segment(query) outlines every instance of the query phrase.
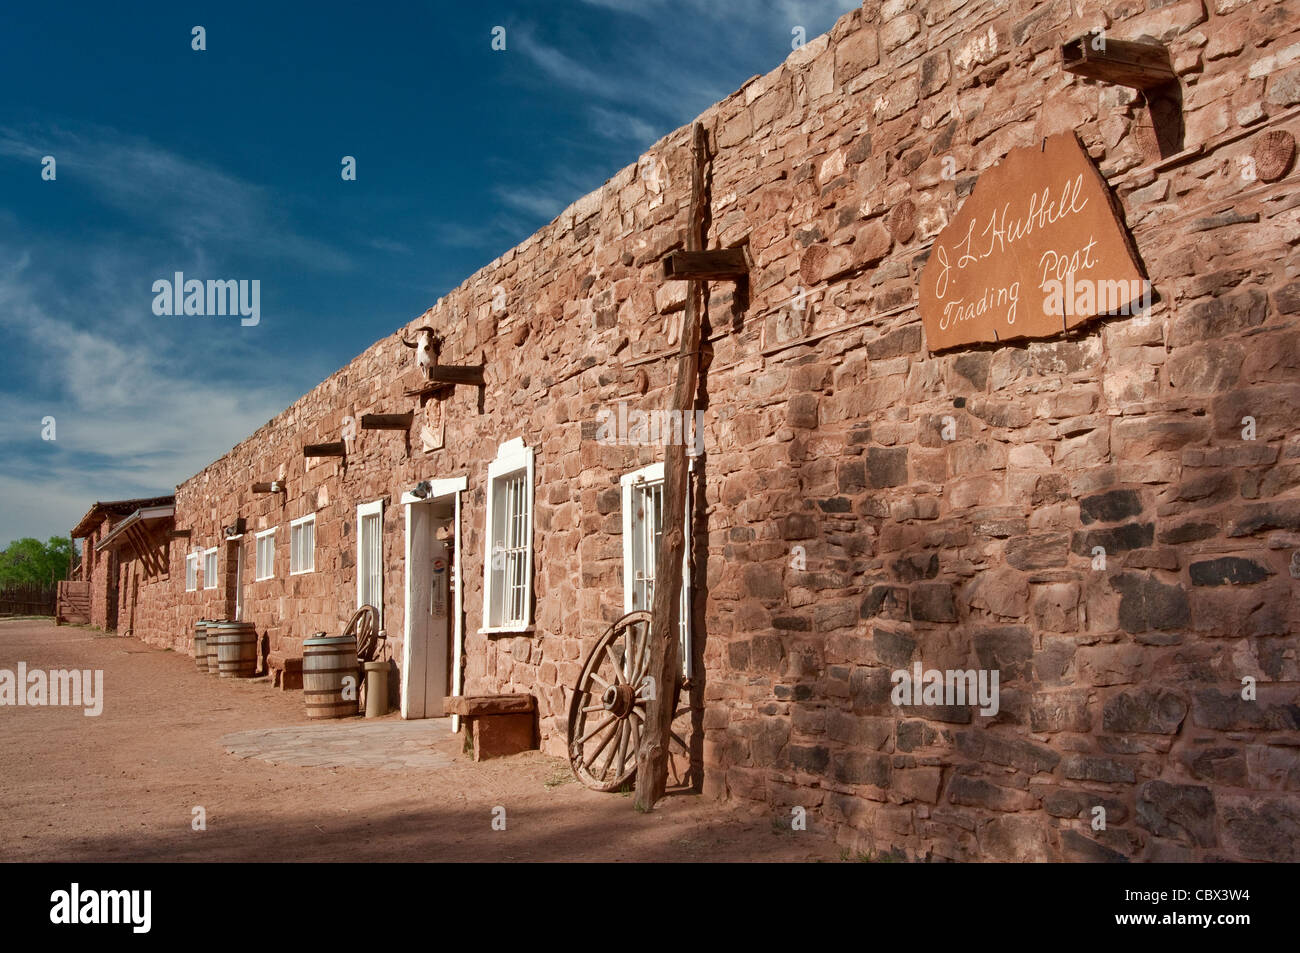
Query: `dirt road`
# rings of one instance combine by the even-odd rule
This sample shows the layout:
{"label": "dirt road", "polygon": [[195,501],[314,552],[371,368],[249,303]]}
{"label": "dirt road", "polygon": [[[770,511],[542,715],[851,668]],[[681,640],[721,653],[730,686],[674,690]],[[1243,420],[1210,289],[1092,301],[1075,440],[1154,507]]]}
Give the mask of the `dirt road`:
{"label": "dirt road", "polygon": [[[102,715],[88,718],[81,708],[0,706],[0,861],[85,861],[550,861],[555,860],[686,861],[839,860],[840,850],[817,831],[791,832],[771,815],[748,814],[693,795],[672,797],[650,816],[633,811],[631,796],[592,793],[575,782],[564,763],[536,752],[478,764],[459,752],[459,738],[449,733],[435,744],[443,765],[382,771],[357,767],[293,766],[229,754],[220,739],[235,732],[308,724],[299,692],[280,693],[261,680],[220,679],[197,673],[190,658],[136,641],[41,621],[0,621],[0,670],[102,669],[105,693]],[[505,807],[506,830],[492,829],[495,807]],[[206,831],[192,829],[196,806],[206,814]]]}

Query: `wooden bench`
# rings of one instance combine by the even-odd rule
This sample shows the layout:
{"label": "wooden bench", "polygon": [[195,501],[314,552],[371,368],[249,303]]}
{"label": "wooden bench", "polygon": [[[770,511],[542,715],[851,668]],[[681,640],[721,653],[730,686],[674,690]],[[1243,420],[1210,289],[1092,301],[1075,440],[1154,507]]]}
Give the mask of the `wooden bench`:
{"label": "wooden bench", "polygon": [[490,758],[516,754],[537,748],[535,728],[536,700],[531,694],[508,694],[502,695],[454,696],[445,699],[444,713],[459,715],[467,719],[472,741],[474,761],[480,761]]}
{"label": "wooden bench", "polygon": [[303,660],[301,656],[289,656],[276,652],[271,652],[267,658],[267,666],[272,678],[272,684],[283,691],[292,690],[303,690]]}

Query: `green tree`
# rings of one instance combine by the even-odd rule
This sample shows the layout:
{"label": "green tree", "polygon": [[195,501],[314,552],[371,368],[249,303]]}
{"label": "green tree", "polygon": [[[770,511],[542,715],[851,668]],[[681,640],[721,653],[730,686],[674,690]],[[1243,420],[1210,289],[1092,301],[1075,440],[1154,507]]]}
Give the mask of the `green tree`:
{"label": "green tree", "polygon": [[75,551],[72,539],[65,537],[52,537],[44,544],[34,538],[18,539],[0,552],[0,586],[29,584],[50,585],[59,580],[66,578],[69,565]]}

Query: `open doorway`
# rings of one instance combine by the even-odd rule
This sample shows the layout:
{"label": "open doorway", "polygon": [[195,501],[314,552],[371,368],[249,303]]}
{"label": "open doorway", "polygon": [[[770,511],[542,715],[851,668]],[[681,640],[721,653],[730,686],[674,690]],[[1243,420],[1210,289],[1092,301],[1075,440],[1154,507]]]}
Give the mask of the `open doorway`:
{"label": "open doorway", "polygon": [[403,718],[443,717],[445,698],[459,693],[462,637],[459,535],[460,493],[467,486],[465,478],[425,482],[414,492],[402,495],[406,513],[405,622],[401,676],[401,714]]}
{"label": "open doorway", "polygon": [[116,632],[118,627],[120,588],[120,577],[122,570],[116,546],[107,552],[107,561],[105,607],[106,612],[105,631]]}
{"label": "open doorway", "polygon": [[243,578],[244,574],[243,557],[243,543],[242,536],[228,538],[226,544],[224,608],[226,620],[243,621]]}

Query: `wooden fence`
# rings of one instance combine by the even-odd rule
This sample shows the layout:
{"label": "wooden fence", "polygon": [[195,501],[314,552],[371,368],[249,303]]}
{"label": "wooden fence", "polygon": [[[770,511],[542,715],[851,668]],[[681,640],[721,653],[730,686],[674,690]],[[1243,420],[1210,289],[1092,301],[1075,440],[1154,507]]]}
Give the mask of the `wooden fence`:
{"label": "wooden fence", "polygon": [[0,615],[54,615],[57,595],[56,585],[26,584],[10,586],[0,590]]}

